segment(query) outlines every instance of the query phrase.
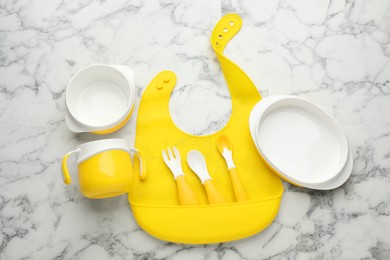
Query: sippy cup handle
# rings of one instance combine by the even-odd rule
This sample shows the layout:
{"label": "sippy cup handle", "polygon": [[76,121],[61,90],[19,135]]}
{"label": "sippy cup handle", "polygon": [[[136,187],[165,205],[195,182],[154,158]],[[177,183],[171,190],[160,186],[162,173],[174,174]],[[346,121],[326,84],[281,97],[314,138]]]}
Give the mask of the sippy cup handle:
{"label": "sippy cup handle", "polygon": [[140,180],[144,180],[145,179],[147,174],[147,170],[146,163],[142,154],[139,150],[134,148],[130,148],[130,151],[137,155],[137,156],[139,163],[140,166],[139,170],[139,174]]}
{"label": "sippy cup handle", "polygon": [[66,154],[62,159],[61,164],[61,170],[64,183],[67,185],[71,184],[71,179],[67,166],[67,161],[68,157],[74,153],[81,151],[79,150],[81,149],[77,149],[72,151],[71,151]]}

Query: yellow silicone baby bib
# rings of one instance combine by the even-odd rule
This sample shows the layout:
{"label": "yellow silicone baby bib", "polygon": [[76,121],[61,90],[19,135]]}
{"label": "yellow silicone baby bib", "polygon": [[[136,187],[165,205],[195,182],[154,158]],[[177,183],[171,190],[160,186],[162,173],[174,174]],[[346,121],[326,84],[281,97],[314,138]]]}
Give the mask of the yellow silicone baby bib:
{"label": "yellow silicone baby bib", "polygon": [[[240,30],[242,22],[240,16],[233,14],[228,14],[222,18],[213,31],[211,39],[211,43],[221,65],[232,99],[232,112],[230,120],[224,128],[218,132],[207,136],[195,136],[185,133],[176,127],[170,116],[169,109],[169,99],[176,82],[175,74],[169,71],[163,71],[153,79],[143,94],[140,103],[137,122],[135,146],[143,152],[148,166],[148,176],[142,181],[136,175],[129,198],[133,213],[138,224],[148,233],[160,239],[173,242],[197,244],[202,243],[216,243],[234,240],[250,236],[266,228],[274,219],[278,211],[283,190],[280,178],[271,171],[260,158],[251,137],[249,129],[249,115],[252,108],[261,98],[256,88],[246,74],[236,65],[222,54],[227,42]],[[162,159],[162,150],[176,145],[181,154],[183,170],[188,183],[198,198],[200,205],[183,206],[179,205],[177,187],[172,174]],[[222,204],[208,204],[204,188],[199,180],[189,167],[186,161],[188,152],[194,149],[199,150],[205,157],[208,169],[217,189],[226,198],[227,202]],[[239,176],[249,200],[241,202],[235,202],[234,192],[228,170],[225,161],[217,149],[216,140],[222,134],[227,136],[234,147],[234,159]]]}

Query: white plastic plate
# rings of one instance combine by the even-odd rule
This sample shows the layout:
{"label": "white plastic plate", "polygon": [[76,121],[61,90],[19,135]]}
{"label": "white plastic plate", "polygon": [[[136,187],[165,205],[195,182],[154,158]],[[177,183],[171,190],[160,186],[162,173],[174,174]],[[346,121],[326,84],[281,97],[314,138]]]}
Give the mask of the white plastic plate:
{"label": "white plastic plate", "polygon": [[[254,108],[251,113],[250,120],[250,127],[252,136],[256,146],[261,156],[267,161],[269,165],[283,177],[288,180],[301,186],[317,189],[332,189],[336,185],[341,185],[349,176],[353,166],[347,164],[352,162],[345,134],[335,121],[325,112],[317,106],[310,102],[302,98],[291,96],[271,96],[260,101]],[[345,180],[341,183],[340,176],[344,176]]]}

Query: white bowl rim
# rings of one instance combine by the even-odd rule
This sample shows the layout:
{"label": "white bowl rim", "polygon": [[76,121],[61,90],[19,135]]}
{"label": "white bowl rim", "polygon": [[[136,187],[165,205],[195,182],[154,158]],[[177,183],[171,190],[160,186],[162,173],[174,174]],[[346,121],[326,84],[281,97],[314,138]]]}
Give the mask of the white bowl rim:
{"label": "white bowl rim", "polygon": [[[66,96],[65,100],[66,104],[66,108],[69,113],[69,116],[73,119],[72,122],[78,129],[85,129],[86,132],[89,131],[105,130],[110,129],[116,126],[124,120],[129,114],[134,104],[135,96],[135,87],[133,81],[124,75],[126,74],[117,67],[124,67],[133,73],[129,67],[122,65],[114,65],[102,64],[98,63],[96,64],[92,64],[81,69],[74,74],[70,80],[67,87],[66,92]],[[69,89],[72,83],[77,76],[82,72],[88,69],[94,68],[95,67],[103,67],[111,69],[117,71],[120,75],[128,84],[130,92],[130,99],[127,103],[126,109],[124,113],[116,120],[108,124],[104,125],[94,125],[86,123],[79,119],[70,108],[69,101]]]}

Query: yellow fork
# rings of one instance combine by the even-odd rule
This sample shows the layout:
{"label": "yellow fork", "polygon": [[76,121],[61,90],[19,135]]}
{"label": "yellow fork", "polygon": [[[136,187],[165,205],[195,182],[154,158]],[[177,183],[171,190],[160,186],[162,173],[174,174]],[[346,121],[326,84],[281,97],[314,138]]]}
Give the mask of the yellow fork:
{"label": "yellow fork", "polygon": [[182,169],[180,153],[178,149],[173,146],[172,149],[168,148],[162,151],[162,156],[165,163],[168,166],[172,173],[176,182],[177,186],[178,193],[178,197],[180,205],[199,205],[199,201],[194,192],[186,180]]}

